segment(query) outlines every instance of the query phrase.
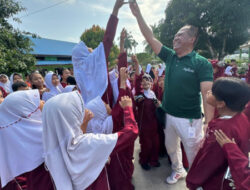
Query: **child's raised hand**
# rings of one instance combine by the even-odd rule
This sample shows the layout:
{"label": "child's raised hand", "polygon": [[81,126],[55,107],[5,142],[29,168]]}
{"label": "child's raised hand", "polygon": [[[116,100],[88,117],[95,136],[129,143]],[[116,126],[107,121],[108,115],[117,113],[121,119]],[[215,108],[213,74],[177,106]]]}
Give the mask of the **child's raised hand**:
{"label": "child's raised hand", "polygon": [[132,107],[132,102],[131,98],[127,96],[125,96],[121,97],[121,100],[119,102],[120,106],[124,109],[126,107]]}
{"label": "child's raised hand", "polygon": [[122,40],[126,40],[125,39],[127,35],[126,29],[124,27],[121,33],[120,39]]}
{"label": "child's raised hand", "polygon": [[231,143],[235,143],[234,138],[233,140],[229,139],[225,133],[221,130],[215,130],[214,135],[215,133],[216,139],[216,140],[220,145],[222,148],[224,144]]}
{"label": "child's raised hand", "polygon": [[83,123],[88,123],[94,116],[94,115],[90,110],[86,109],[85,110],[84,120]]}
{"label": "child's raised hand", "polygon": [[116,0],[115,6],[114,7],[115,9],[119,9],[125,4],[124,0]]}
{"label": "child's raised hand", "polygon": [[122,67],[121,69],[120,67],[120,80],[124,82],[128,79],[128,75],[127,68],[126,67]]}
{"label": "child's raised hand", "polygon": [[139,64],[139,62],[136,55],[132,55],[131,60],[132,58],[132,60],[135,64]]}
{"label": "child's raised hand", "polygon": [[83,122],[81,125],[81,129],[83,133],[86,133],[88,123],[94,116],[94,115],[90,110],[86,109],[85,108],[85,112]]}

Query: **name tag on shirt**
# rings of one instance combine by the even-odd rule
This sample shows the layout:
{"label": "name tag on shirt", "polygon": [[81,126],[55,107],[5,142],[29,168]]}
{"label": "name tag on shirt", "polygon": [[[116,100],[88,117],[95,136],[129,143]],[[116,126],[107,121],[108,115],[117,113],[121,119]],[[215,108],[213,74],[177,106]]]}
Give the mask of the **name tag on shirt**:
{"label": "name tag on shirt", "polygon": [[193,127],[188,127],[188,138],[195,138],[195,128]]}

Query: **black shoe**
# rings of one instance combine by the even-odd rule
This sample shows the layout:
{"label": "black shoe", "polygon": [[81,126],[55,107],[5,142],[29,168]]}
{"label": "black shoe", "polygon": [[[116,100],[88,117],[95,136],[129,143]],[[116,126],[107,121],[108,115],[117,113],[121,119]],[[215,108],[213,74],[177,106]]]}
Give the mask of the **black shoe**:
{"label": "black shoe", "polygon": [[160,167],[161,166],[160,162],[158,162],[155,164],[150,166],[155,167]]}
{"label": "black shoe", "polygon": [[142,168],[143,169],[147,171],[151,169],[151,168],[147,163],[145,164],[140,164]]}

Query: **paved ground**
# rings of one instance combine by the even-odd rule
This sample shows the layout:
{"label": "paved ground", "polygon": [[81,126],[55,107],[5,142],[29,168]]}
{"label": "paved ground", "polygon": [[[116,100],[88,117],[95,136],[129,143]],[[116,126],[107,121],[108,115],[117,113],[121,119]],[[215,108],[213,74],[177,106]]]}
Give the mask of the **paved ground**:
{"label": "paved ground", "polygon": [[169,175],[171,174],[171,169],[167,158],[162,158],[160,159],[161,167],[157,168],[152,168],[151,170],[147,171],[142,170],[138,162],[138,156],[140,147],[137,139],[134,152],[135,162],[134,161],[135,168],[133,178],[133,184],[135,185],[135,189],[138,190],[187,190],[186,186],[185,185],[185,179],[180,180],[177,184],[173,185],[169,185],[165,183],[165,178]]}

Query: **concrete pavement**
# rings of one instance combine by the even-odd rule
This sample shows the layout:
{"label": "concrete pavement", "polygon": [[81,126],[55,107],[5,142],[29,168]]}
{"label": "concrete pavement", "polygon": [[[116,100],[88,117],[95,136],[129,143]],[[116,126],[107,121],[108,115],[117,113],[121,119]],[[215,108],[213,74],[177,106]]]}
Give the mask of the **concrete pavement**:
{"label": "concrete pavement", "polygon": [[185,179],[180,180],[177,184],[171,185],[165,183],[165,178],[171,174],[171,170],[170,165],[167,158],[166,157],[162,158],[160,158],[161,167],[157,168],[150,168],[152,169],[148,171],[142,170],[138,162],[138,155],[140,150],[140,146],[137,138],[135,145],[135,149],[134,151],[135,163],[134,161],[135,168],[133,178],[133,184],[135,185],[135,189],[138,190],[187,190],[185,183]]}

